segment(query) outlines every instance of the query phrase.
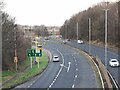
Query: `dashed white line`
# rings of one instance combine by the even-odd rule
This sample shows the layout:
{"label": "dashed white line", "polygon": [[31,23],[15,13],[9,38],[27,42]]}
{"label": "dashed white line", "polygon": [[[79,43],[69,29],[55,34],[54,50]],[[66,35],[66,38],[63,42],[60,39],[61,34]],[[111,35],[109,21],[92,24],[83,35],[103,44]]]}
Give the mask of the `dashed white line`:
{"label": "dashed white line", "polygon": [[[51,85],[48,87],[51,88]],[[49,89],[48,88],[48,90],[49,90]]]}
{"label": "dashed white line", "polygon": [[78,70],[76,67],[76,72]]}
{"label": "dashed white line", "polygon": [[74,88],[75,87],[73,83],[72,88]]}
{"label": "dashed white line", "polygon": [[52,86],[54,82],[52,82],[51,85]]}
{"label": "dashed white line", "polygon": [[54,78],[57,79],[57,76]]}
{"label": "dashed white line", "polygon": [[56,81],[56,78],[53,80]]}
{"label": "dashed white line", "polygon": [[77,78],[77,75],[75,75],[75,78]]}
{"label": "dashed white line", "polygon": [[35,81],[32,82],[35,83]]}
{"label": "dashed white line", "polygon": [[76,65],[77,67],[77,64]]}
{"label": "dashed white line", "polygon": [[[59,75],[62,70],[63,67],[62,66],[54,79],[51,84],[50,84],[48,89],[52,87],[52,86],[55,82],[57,79]],[[64,66],[64,58],[61,52],[57,49],[57,50],[60,54],[62,57],[63,63],[62,63]]]}
{"label": "dashed white line", "polygon": [[30,87],[29,85],[28,88]]}
{"label": "dashed white line", "polygon": [[31,82],[30,87],[32,84]]}

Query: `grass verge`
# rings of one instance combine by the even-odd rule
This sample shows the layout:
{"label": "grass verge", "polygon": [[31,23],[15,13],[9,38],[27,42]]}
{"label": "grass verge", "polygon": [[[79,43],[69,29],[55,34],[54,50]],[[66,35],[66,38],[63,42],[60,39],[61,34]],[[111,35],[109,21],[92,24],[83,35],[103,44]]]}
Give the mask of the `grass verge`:
{"label": "grass verge", "polygon": [[[16,86],[28,80],[34,76],[38,75],[39,74],[47,67],[48,63],[48,57],[46,53],[44,52],[43,51],[43,55],[40,59],[39,69],[37,64],[33,64],[32,70],[29,66],[26,70],[25,70],[22,72],[21,72],[14,74],[11,73],[11,77],[12,75],[15,76],[14,78],[3,84],[2,88],[4,89],[9,88],[15,87]],[[3,75],[9,75],[10,73],[9,74],[6,70]]]}

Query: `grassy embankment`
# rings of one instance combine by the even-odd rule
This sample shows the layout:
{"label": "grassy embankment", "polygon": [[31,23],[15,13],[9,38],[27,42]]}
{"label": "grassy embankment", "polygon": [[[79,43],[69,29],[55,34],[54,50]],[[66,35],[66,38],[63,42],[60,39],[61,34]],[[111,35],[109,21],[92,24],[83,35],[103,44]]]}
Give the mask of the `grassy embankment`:
{"label": "grassy embankment", "polygon": [[37,64],[33,64],[32,70],[30,67],[30,63],[29,59],[27,60],[25,60],[24,64],[22,64],[27,66],[28,64],[28,68],[27,68],[23,71],[22,72],[10,71],[3,71],[2,74],[2,81],[6,80],[7,78],[14,77],[14,78],[5,83],[2,87],[5,88],[10,88],[20,84],[28,80],[34,76],[39,74],[47,67],[48,63],[48,57],[46,53],[44,51],[43,54],[41,58],[40,59],[39,69]]}

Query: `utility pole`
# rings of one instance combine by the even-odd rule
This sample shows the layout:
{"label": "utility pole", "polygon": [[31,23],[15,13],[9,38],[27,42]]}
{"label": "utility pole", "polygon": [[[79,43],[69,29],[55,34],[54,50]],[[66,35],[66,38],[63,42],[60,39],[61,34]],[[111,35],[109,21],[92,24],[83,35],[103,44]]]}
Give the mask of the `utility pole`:
{"label": "utility pole", "polygon": [[89,18],[89,54],[91,54],[91,18]]}
{"label": "utility pole", "polygon": [[67,39],[67,24],[65,24],[65,39]]}
{"label": "utility pole", "polygon": [[14,43],[15,48],[15,52],[14,61],[16,69],[17,72],[17,65],[18,61],[17,54],[17,46],[16,48],[17,44],[16,46],[17,39],[16,32],[16,26],[18,25],[15,25],[14,28],[14,37],[15,45]]}
{"label": "utility pole", "polygon": [[66,40],[67,38],[67,23],[66,25]]}

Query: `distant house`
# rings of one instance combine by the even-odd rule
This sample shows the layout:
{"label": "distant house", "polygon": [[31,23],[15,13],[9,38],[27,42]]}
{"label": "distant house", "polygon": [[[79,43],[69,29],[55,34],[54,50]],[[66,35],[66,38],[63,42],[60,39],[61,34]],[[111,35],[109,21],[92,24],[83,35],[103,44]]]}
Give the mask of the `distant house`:
{"label": "distant house", "polygon": [[60,35],[60,30],[59,32],[60,27],[54,26],[49,26],[51,27],[47,27],[47,28],[49,35]]}

